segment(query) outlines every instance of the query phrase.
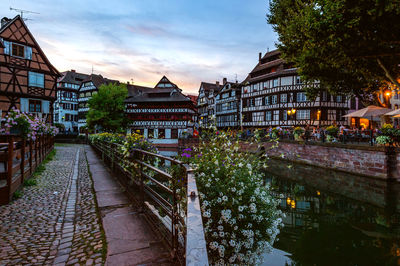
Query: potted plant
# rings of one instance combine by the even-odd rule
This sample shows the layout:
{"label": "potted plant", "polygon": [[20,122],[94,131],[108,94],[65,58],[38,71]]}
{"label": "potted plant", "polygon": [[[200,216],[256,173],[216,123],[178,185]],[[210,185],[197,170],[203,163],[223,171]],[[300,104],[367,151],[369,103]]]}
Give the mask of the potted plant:
{"label": "potted plant", "polygon": [[304,133],[304,129],[300,127],[295,127],[293,132],[295,140],[300,140],[300,136]]}
{"label": "potted plant", "polygon": [[331,125],[326,128],[327,137],[327,141],[330,142],[335,142],[339,131],[339,128],[334,125]]}

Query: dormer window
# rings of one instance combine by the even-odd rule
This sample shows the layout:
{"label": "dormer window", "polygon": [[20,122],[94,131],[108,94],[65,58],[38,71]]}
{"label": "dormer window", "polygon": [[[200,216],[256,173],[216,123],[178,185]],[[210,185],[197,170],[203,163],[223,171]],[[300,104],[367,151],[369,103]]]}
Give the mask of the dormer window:
{"label": "dormer window", "polygon": [[19,44],[12,43],[12,55],[15,56],[24,58],[25,56],[24,50],[25,50],[23,45],[19,45]]}

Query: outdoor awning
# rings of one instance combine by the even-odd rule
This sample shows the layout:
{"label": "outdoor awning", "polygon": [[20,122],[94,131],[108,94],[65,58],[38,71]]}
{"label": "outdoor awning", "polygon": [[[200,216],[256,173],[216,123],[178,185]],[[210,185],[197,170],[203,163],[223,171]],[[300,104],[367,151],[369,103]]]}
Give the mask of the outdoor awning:
{"label": "outdoor awning", "polygon": [[361,118],[370,119],[373,117],[381,116],[393,110],[390,109],[372,105],[367,107],[345,115],[342,117],[356,117]]}
{"label": "outdoor awning", "polygon": [[394,110],[390,112],[383,114],[386,116],[391,116],[400,115],[400,109],[395,109],[397,110]]}

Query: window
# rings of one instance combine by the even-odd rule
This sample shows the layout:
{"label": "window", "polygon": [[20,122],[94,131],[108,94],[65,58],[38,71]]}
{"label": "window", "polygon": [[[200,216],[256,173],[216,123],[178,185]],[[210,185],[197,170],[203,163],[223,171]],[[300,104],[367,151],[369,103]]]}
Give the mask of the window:
{"label": "window", "polygon": [[280,97],[280,102],[282,103],[286,103],[287,101],[287,94],[281,94]]}
{"label": "window", "polygon": [[153,139],[154,137],[154,129],[148,129],[148,139]]}
{"label": "window", "polygon": [[272,95],[272,104],[277,104],[278,100],[278,96],[276,95]]}
{"label": "window", "polygon": [[337,95],[336,98],[336,102],[341,103],[343,101],[343,97],[341,95]]}
{"label": "window", "polygon": [[274,110],[274,115],[273,119],[274,121],[278,121],[279,119],[279,110]]}
{"label": "window", "polygon": [[171,129],[171,138],[173,139],[177,139],[178,137],[178,129]]}
{"label": "window", "polygon": [[260,122],[264,121],[264,112],[253,112],[252,115],[252,121],[255,122]]}
{"label": "window", "polygon": [[284,121],[288,120],[287,117],[288,119],[288,115],[286,110],[282,110],[282,120],[286,120]]}
{"label": "window", "polygon": [[262,97],[259,97],[255,98],[255,106],[261,106],[262,104]]}
{"label": "window", "polygon": [[165,137],[165,129],[158,129],[158,138],[160,139],[164,139]]}
{"label": "window", "polygon": [[296,119],[299,120],[303,120],[310,119],[310,110],[297,110],[296,113]]}
{"label": "window", "polygon": [[273,82],[273,87],[275,87],[279,86],[279,79],[274,79]]}
{"label": "window", "polygon": [[271,111],[267,111],[265,116],[265,120],[267,121],[271,121],[272,119],[272,112]]}
{"label": "window", "polygon": [[327,92],[325,91],[322,92],[322,98],[321,96],[322,99],[320,100],[326,102],[328,98]]}
{"label": "window", "polygon": [[302,84],[301,77],[300,76],[296,76],[296,84]]}
{"label": "window", "polygon": [[297,102],[303,102],[307,101],[307,98],[305,92],[300,92],[298,93],[297,94]]}
{"label": "window", "polygon": [[42,102],[39,100],[29,100],[29,112],[41,112],[42,108]]}
{"label": "window", "polygon": [[21,57],[25,57],[25,50],[23,45],[19,45],[19,44],[12,43],[12,55],[15,56]]}
{"label": "window", "polygon": [[269,105],[272,103],[270,101],[270,97],[268,96],[266,96],[265,99],[265,105]]}
{"label": "window", "polygon": [[33,72],[29,72],[29,86],[33,87],[37,87],[44,88],[44,74]]}

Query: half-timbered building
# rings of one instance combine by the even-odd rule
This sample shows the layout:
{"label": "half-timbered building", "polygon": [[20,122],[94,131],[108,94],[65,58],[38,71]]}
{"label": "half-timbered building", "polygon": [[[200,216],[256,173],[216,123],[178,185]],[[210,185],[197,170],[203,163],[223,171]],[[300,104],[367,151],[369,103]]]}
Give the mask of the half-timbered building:
{"label": "half-timbered building", "polygon": [[25,23],[19,15],[12,19],[4,18],[1,21],[0,36],[0,109],[3,116],[14,107],[24,112],[28,112],[36,115],[44,119],[48,122],[52,122],[53,114],[53,104],[56,99],[57,83],[57,78],[61,75],[49,61]]}
{"label": "half-timbered building", "polygon": [[58,80],[57,89],[58,87],[57,95],[57,99],[54,105],[54,122],[58,123],[63,124],[66,132],[78,132],[78,94],[82,81],[88,78],[87,74],[78,73],[74,70],[69,71],[61,72],[62,76]]}
{"label": "half-timbered building", "polygon": [[102,75],[92,74],[82,81],[79,89],[78,106],[78,124],[79,132],[83,133],[81,129],[82,127],[86,126],[86,116],[89,110],[88,100],[97,92],[101,85],[105,84],[106,85],[112,83],[119,84],[119,81],[105,78]]}
{"label": "half-timbered building", "polygon": [[240,98],[241,94],[241,85],[238,83],[228,82],[224,82],[222,89],[218,93],[215,98],[216,106],[216,124],[217,128],[226,129],[231,128],[229,129],[234,129],[240,127],[240,106],[241,102]]}
{"label": "half-timbered building", "polygon": [[199,120],[198,123],[199,123],[199,127],[203,128],[208,126],[211,118],[213,116],[215,116],[215,97],[218,92],[220,88],[220,85],[218,81],[216,83],[212,83],[202,82],[201,83],[199,90],[197,101],[197,108]]}
{"label": "half-timbered building", "polygon": [[128,86],[128,97],[126,101],[126,111],[127,115],[130,120],[130,130],[134,132],[139,132],[160,148],[164,148],[170,151],[172,147],[177,149],[178,138],[183,137],[187,134],[191,134],[194,124],[194,118],[197,114],[195,111],[195,106],[191,99],[183,94],[181,89],[175,84],[169,81],[164,75],[154,88],[150,88],[137,86]]}
{"label": "half-timbered building", "polygon": [[346,120],[342,117],[348,111],[348,102],[344,96],[339,95],[335,96],[330,94],[322,88],[318,97],[312,101],[307,98],[305,91],[305,86],[313,86],[320,87],[319,81],[312,84],[304,84],[297,73],[297,69],[291,64],[284,61],[279,50],[275,50],[267,53],[263,56],[259,53],[259,62],[244,81],[242,88],[241,104],[243,120],[243,127],[258,127],[279,126],[283,127],[296,126],[322,126],[334,124],[345,124]]}

